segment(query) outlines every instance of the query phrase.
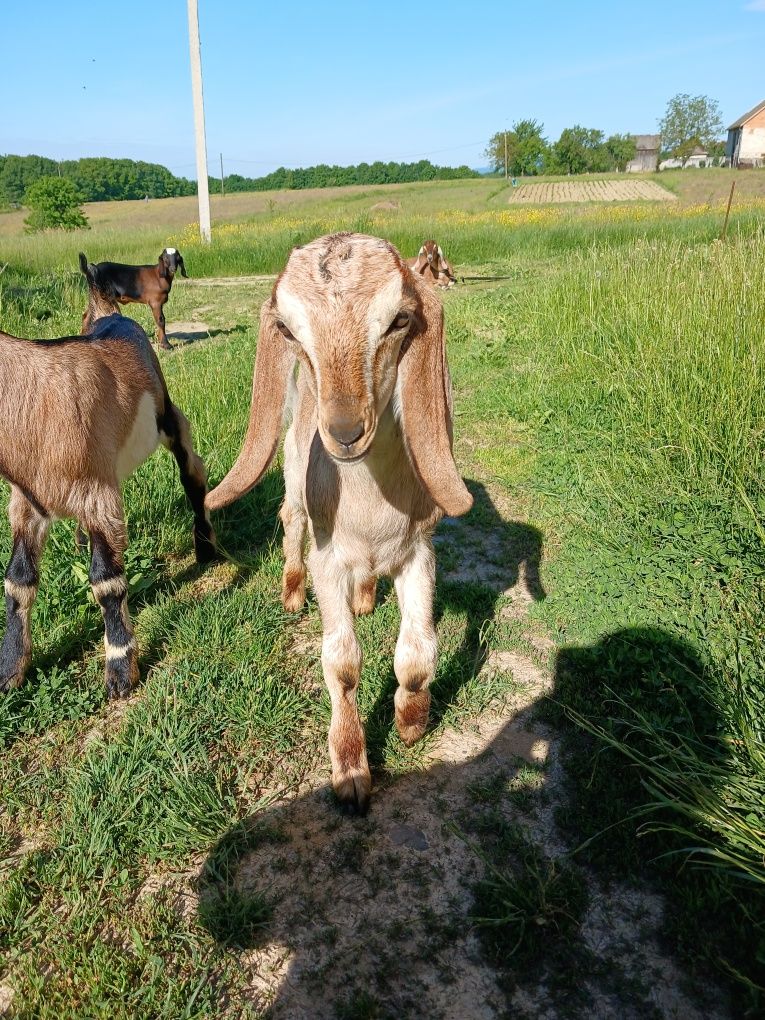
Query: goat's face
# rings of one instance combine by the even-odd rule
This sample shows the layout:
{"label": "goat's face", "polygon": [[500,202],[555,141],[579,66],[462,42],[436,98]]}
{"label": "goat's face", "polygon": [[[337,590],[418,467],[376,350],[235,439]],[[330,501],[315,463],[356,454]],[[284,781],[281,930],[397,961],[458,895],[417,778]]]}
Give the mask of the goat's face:
{"label": "goat's face", "polygon": [[326,450],[337,461],[355,461],[364,458],[373,443],[379,418],[390,402],[396,382],[399,353],[419,307],[412,283],[395,250],[379,239],[335,235],[294,251],[274,291],[270,313],[288,348],[299,358],[317,402],[319,435]]}
{"label": "goat's face", "polygon": [[298,358],[317,403],[319,435],[326,451],[338,462],[350,463],[363,459],[374,442],[378,421],[385,408],[393,401],[410,462],[420,482],[436,504],[450,514],[464,513],[473,502],[456,470],[451,451],[451,403],[443,333],[443,309],[432,287],[405,267],[395,249],[385,240],[354,234],[334,234],[294,250],[270,297],[262,306],[249,427],[244,446],[234,467],[206,500],[210,510],[227,505],[257,483],[274,456],[278,443],[291,374]]}
{"label": "goat's face", "polygon": [[171,277],[180,269],[181,275],[185,278],[187,278],[184,262],[180,252],[173,247],[164,249],[159,258],[160,269],[163,275],[167,274]]}
{"label": "goat's face", "polygon": [[103,281],[99,279],[96,266],[87,262],[84,254],[80,254],[80,268],[86,278],[88,289],[88,305],[83,314],[82,319],[81,336],[91,331],[96,321],[102,318],[117,313],[121,313],[114,288],[110,281]]}

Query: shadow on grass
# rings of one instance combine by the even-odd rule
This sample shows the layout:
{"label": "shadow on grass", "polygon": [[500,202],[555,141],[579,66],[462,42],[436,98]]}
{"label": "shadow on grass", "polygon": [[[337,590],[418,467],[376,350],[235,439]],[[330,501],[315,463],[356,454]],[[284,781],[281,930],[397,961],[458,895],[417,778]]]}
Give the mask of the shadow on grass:
{"label": "shadow on grass", "polygon": [[[474,499],[474,509],[463,518],[443,520],[434,539],[438,569],[434,613],[437,625],[447,611],[464,617],[465,625],[459,647],[439,663],[432,687],[431,727],[439,723],[447,710],[459,697],[461,690],[477,676],[484,664],[489,650],[485,632],[495,619],[499,599],[515,590],[524,602],[539,601],[545,597],[539,574],[543,546],[541,532],[535,527],[516,521],[507,521],[500,515],[485,485],[468,479],[466,483]],[[397,684],[392,662],[386,681],[366,718],[368,758],[372,767],[380,765],[394,717],[393,699]],[[445,559],[449,567],[443,569]]]}
{"label": "shadow on grass", "polygon": [[[570,727],[563,753],[555,744],[547,698],[529,703],[513,717],[482,732],[444,733],[430,768],[393,779],[375,793],[367,818],[348,818],[337,811],[329,789],[315,790],[242,819],[213,846],[197,880],[199,923],[227,950],[240,952],[254,1008],[273,1020],[346,1017],[375,1018],[446,1016],[585,1018],[608,1003],[606,1014],[634,1020],[668,1015],[727,1016],[725,996],[709,984],[709,961],[719,948],[717,928],[697,923],[683,945],[688,958],[707,953],[705,978],[695,988],[700,1007],[677,984],[683,974],[661,948],[661,910],[651,912],[656,887],[647,880],[671,879],[661,891],[669,896],[682,862],[674,861],[670,874],[641,859],[642,870],[624,866],[626,831],[634,843],[640,820],[632,813],[645,802],[645,791],[625,763],[603,757],[603,747]],[[702,665],[692,649],[661,630],[635,628],[610,635],[591,648],[566,648],[559,654],[552,712],[585,699],[601,713],[614,688],[644,704],[675,701],[668,686],[685,699],[678,727],[697,732],[711,722],[698,690]],[[604,796],[609,820],[620,824],[595,836],[603,852],[583,859],[570,817],[586,812],[585,828],[604,825]],[[539,746],[553,740],[552,758],[567,762],[571,746],[580,745],[580,759],[565,781],[550,782]],[[563,815],[562,829],[552,820]]]}

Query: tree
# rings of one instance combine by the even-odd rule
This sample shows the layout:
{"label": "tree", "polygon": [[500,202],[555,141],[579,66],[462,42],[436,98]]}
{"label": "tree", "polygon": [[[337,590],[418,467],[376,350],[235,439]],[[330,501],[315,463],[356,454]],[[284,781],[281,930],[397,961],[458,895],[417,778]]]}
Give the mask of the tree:
{"label": "tree", "polygon": [[87,219],[79,207],[81,198],[72,182],[66,178],[50,176],[41,178],[28,187],[24,197],[24,202],[32,211],[25,221],[27,232],[33,232],[49,228],[75,229],[88,227]]}
{"label": "tree", "polygon": [[542,172],[549,150],[548,143],[542,135],[543,124],[532,119],[524,119],[513,124],[512,130],[499,132],[493,135],[484,154],[488,159],[493,170],[503,172],[505,165],[505,145],[507,142],[507,158],[508,172],[514,175],[534,175]]}
{"label": "tree", "polygon": [[723,129],[723,125],[718,102],[706,96],[692,96],[682,93],[676,95],[669,100],[664,117],[659,122],[663,151],[670,156],[681,159],[684,164],[697,146],[707,148],[714,143]]}
{"label": "tree", "polygon": [[628,163],[635,157],[637,149],[635,137],[628,135],[613,134],[605,142],[605,148],[610,160],[610,165],[609,169],[615,169],[621,172],[624,172]]}
{"label": "tree", "polygon": [[589,172],[602,172],[609,169],[610,158],[605,146],[603,132],[595,129],[587,129],[579,125],[564,130],[552,149],[553,168],[558,172],[573,174]]}

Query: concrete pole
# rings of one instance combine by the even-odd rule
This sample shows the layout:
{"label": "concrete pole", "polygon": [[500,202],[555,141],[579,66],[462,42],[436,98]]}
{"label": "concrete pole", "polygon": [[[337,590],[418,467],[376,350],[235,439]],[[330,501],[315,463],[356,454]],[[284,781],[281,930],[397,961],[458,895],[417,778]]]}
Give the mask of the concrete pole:
{"label": "concrete pole", "polygon": [[203,241],[209,243],[211,239],[210,209],[205,130],[200,45],[197,0],[188,0],[189,41],[195,128],[196,156],[200,234]]}

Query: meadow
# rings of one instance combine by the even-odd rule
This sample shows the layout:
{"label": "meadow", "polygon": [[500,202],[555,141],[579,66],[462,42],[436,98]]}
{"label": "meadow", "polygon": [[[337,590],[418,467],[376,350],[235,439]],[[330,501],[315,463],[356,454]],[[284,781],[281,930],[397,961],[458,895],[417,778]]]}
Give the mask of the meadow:
{"label": "meadow", "polygon": [[[725,243],[720,238],[730,176],[723,170],[660,174],[680,202],[510,208],[502,179],[226,197],[213,204],[214,244],[200,245],[188,199],[89,208],[91,231],[24,236],[15,213],[0,216],[0,327],[17,335],[50,337],[77,332],[85,297],[75,255],[150,262],[167,243],[181,248],[191,279],[173,285],[167,321],[205,322],[208,336],[161,357],[171,394],[190,418],[212,482],[234,461],[246,426],[259,306],[293,246],[339,228],[380,234],[411,255],[426,237],[435,236],[460,276],[504,278],[462,282],[444,296],[456,411],[454,449],[477,505],[466,519],[438,526],[438,631],[441,647],[431,735],[407,751],[393,729],[391,665],[398,613],[391,588],[381,583],[376,612],[358,625],[365,658],[360,693],[376,787],[368,819],[341,819],[328,796],[324,745],[329,708],[320,673],[318,607],[289,618],[278,602],[281,557],[277,513],[283,488],[277,465],[257,489],[214,521],[227,559],[206,571],[193,566],[190,517],[170,458],[157,453],[126,486],[131,603],[141,655],[142,686],[124,706],[104,701],[101,623],[70,522],[54,526],[32,626],[36,654],[26,687],[0,698],[0,1008],[18,1017],[375,1017],[459,1014],[460,1003],[482,1003],[482,1016],[635,1016],[757,1016],[765,1007],[765,555],[765,363],[765,173],[741,174]],[[8,561],[11,536],[2,527],[0,561]],[[129,308],[148,330],[149,310]]]}

